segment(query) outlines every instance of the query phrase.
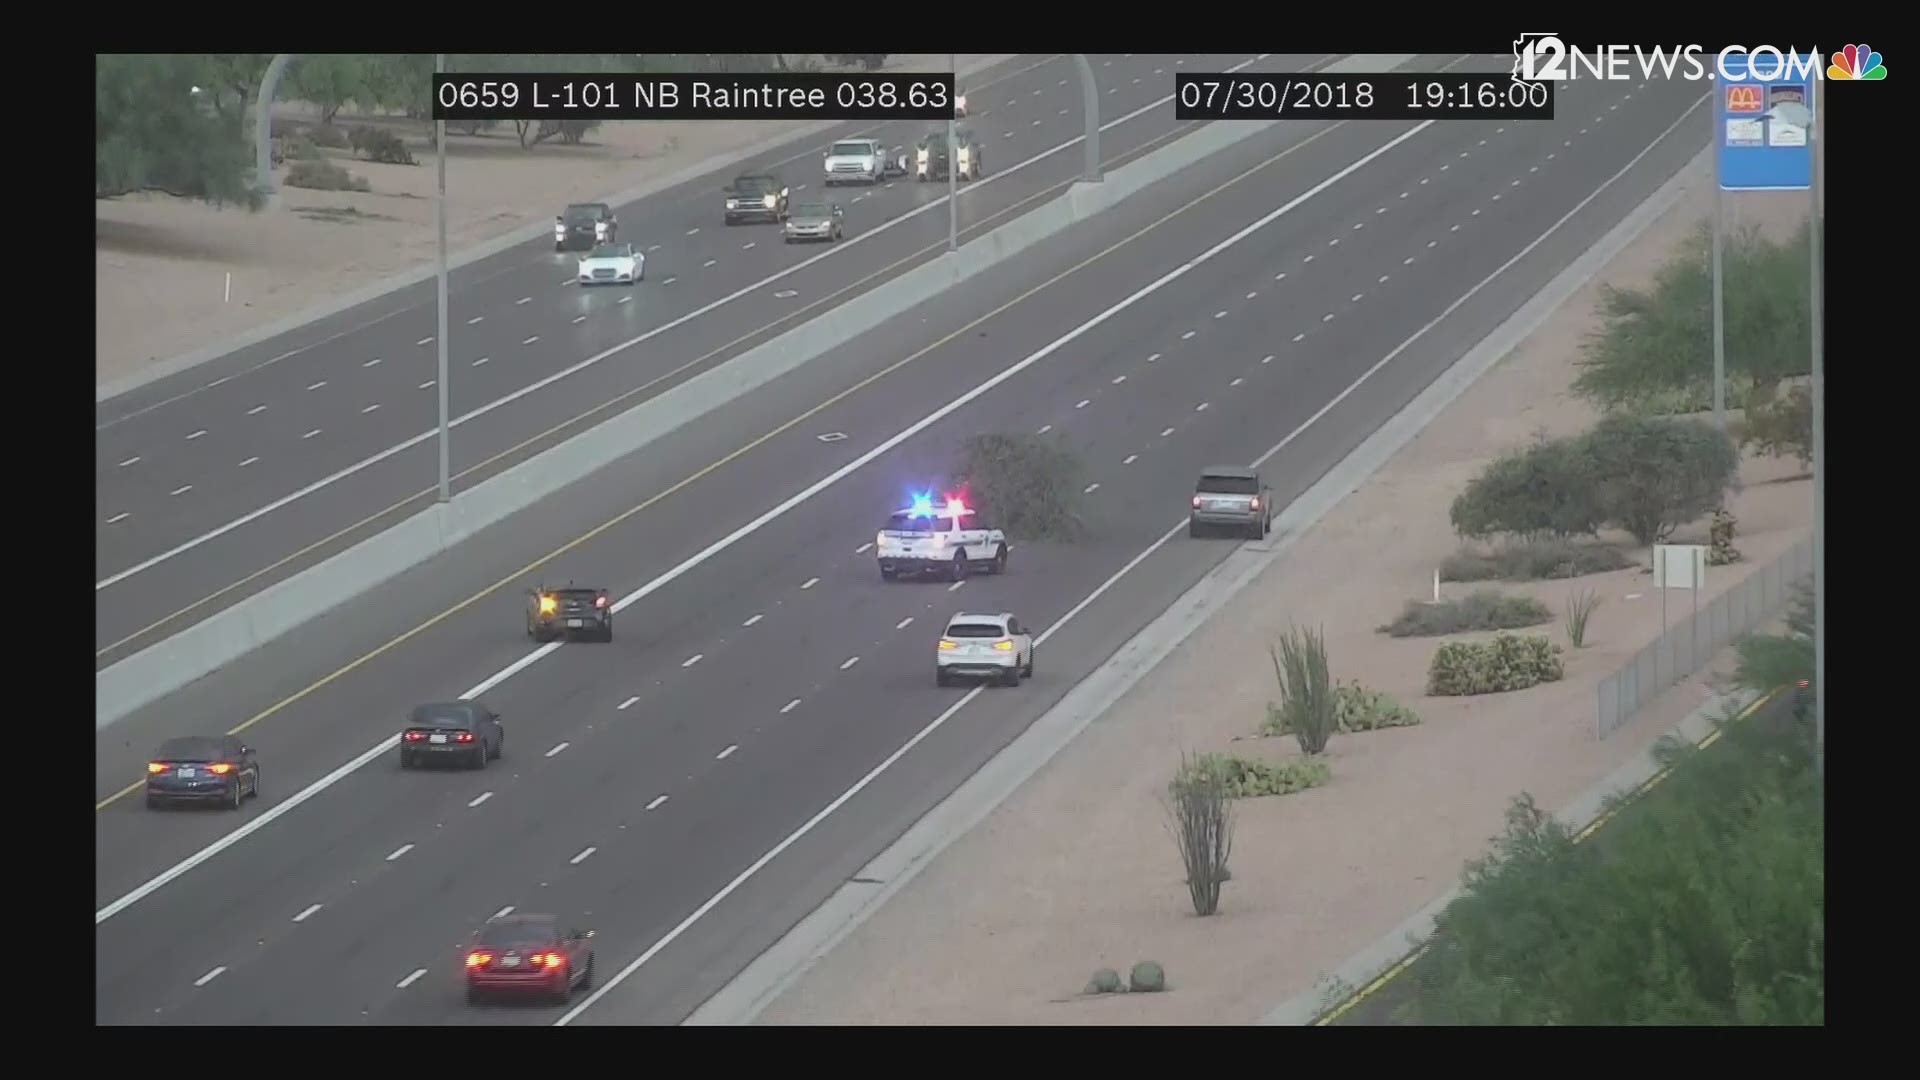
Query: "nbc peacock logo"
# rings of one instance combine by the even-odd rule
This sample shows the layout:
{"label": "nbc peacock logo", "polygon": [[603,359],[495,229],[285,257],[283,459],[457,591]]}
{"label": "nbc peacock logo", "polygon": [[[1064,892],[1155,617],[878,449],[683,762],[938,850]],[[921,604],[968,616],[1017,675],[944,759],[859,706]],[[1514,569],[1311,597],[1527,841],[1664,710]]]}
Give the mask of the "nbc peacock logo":
{"label": "nbc peacock logo", "polygon": [[1833,81],[1876,81],[1886,79],[1888,72],[1882,62],[1882,56],[1865,44],[1855,45],[1850,44],[1831,55],[1826,77]]}

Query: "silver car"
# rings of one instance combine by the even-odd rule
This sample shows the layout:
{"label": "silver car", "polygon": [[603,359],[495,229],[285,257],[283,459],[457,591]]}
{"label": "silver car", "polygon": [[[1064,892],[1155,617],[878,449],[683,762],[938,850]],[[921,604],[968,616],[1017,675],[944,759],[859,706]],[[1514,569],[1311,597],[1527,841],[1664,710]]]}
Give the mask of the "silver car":
{"label": "silver car", "polygon": [[835,242],[844,237],[843,212],[839,206],[816,202],[794,204],[783,227],[784,242],[815,241]]}
{"label": "silver car", "polygon": [[1197,539],[1209,528],[1230,527],[1251,539],[1262,539],[1270,532],[1272,519],[1271,492],[1256,470],[1243,466],[1209,466],[1201,474],[1191,501],[1189,536]]}

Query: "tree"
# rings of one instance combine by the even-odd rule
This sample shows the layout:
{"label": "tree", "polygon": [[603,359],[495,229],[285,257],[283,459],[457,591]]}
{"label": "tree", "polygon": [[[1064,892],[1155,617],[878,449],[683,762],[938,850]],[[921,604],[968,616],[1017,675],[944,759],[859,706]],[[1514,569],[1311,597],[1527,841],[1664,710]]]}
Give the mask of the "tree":
{"label": "tree", "polygon": [[1029,435],[980,434],[963,442],[949,482],[953,489],[966,492],[967,501],[981,516],[1015,538],[1072,540],[1081,532],[1080,506],[1083,500],[1083,465],[1074,454],[1052,441]]}
{"label": "tree", "polygon": [[275,54],[207,54],[205,58],[207,73],[202,85],[216,112],[223,116],[243,114],[249,104],[255,100],[263,77]]}
{"label": "tree", "polygon": [[239,115],[224,115],[193,88],[210,84],[212,72],[205,56],[174,54],[102,55],[96,58],[96,198],[110,198],[141,191],[158,191],[220,205],[237,203],[257,209],[262,200],[250,182],[254,157]]}
{"label": "tree", "polygon": [[293,61],[289,82],[290,96],[310,102],[320,109],[321,122],[330,126],[339,112],[347,103],[357,101],[365,104],[368,94],[369,56],[354,54],[314,54],[300,56]]}
{"label": "tree", "polygon": [[1589,535],[1596,532],[1602,516],[1593,499],[1589,460],[1575,440],[1538,437],[1532,445],[1497,458],[1457,496],[1449,512],[1453,526],[1462,536],[1483,538],[1500,532],[1524,537]]}
{"label": "tree", "polygon": [[1576,442],[1575,454],[1589,463],[1592,503],[1601,521],[1629,531],[1642,546],[1663,542],[1676,526],[1699,519],[1720,504],[1738,474],[1739,455],[1728,435],[1700,420],[1615,415],[1604,419]]}

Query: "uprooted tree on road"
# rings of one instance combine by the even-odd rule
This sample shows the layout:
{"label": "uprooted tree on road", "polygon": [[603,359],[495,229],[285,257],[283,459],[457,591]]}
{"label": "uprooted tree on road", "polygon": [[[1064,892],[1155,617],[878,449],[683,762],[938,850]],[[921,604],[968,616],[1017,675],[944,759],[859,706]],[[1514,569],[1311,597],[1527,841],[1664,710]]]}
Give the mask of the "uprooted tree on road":
{"label": "uprooted tree on road", "polygon": [[1026,539],[1071,540],[1082,534],[1083,466],[1078,457],[1063,446],[1038,436],[991,434],[976,435],[961,443],[950,480],[952,488],[965,491],[970,505],[1009,535]]}

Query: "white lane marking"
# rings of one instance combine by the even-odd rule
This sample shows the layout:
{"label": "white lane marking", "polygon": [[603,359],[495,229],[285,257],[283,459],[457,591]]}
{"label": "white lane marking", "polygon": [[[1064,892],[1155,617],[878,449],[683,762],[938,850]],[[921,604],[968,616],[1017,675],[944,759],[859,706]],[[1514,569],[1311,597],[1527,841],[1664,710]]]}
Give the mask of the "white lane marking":
{"label": "white lane marking", "polygon": [[379,357],[374,357],[362,363],[362,368],[369,368],[378,365],[383,362],[383,358]]}
{"label": "white lane marking", "polygon": [[617,706],[617,710],[624,711],[639,701],[638,695],[630,697]]}
{"label": "white lane marking", "polygon": [[[450,421],[449,427],[458,427],[599,363],[612,356],[676,328],[885,232],[944,205],[949,197],[944,195],[822,251],[822,252],[714,300],[635,337],[546,376]],[[438,427],[425,431],[172,548],[95,583],[98,592],[223,535],[438,436]],[[1082,134],[959,190],[961,195],[975,192],[1083,143],[1086,135]],[[1175,98],[1170,94],[1099,126],[1101,133],[1152,113]],[[1268,57],[1264,54],[1228,68],[1224,73],[1233,73]],[[672,285],[678,278],[670,276],[661,284]]]}
{"label": "white lane marking", "polygon": [[1246,294],[1245,299],[1250,300],[1257,298],[1259,292],[1255,291],[1251,291]]}
{"label": "white lane marking", "polygon": [[785,714],[791,711],[801,703],[801,699],[795,698],[790,701],[779,710],[779,714]]}
{"label": "white lane marking", "polygon": [[303,435],[301,439],[305,440],[310,439],[322,433],[322,429],[313,429]]}
{"label": "white lane marking", "polygon": [[1198,412],[1205,411],[1210,405],[1206,402],[1201,402],[1196,406],[1195,411]]}
{"label": "white lane marking", "polygon": [[1382,274],[1378,279],[1377,283],[1384,283],[1388,281],[1390,276]]}
{"label": "white lane marking", "polygon": [[195,980],[193,985],[196,987],[203,987],[218,977],[228,969],[224,966],[217,966]]}
{"label": "white lane marking", "polygon": [[1261,363],[1264,365],[1270,364],[1275,359],[1274,355],[1269,354],[1262,359]]}
{"label": "white lane marking", "polygon": [[1333,313],[1329,312],[1322,316],[1322,323],[1330,322],[1334,317]]}
{"label": "white lane marking", "polygon": [[[1512,180],[1509,187],[1516,187],[1520,186],[1521,182],[1518,178]],[[1537,166],[1535,168],[1537,171]]]}
{"label": "white lane marking", "polygon": [[490,919],[496,920],[504,918],[515,910],[515,905],[507,905],[497,911]]}
{"label": "white lane marking", "polygon": [[1242,377],[1237,377],[1230,381],[1230,387],[1236,387],[1240,385],[1245,381]]}
{"label": "white lane marking", "polygon": [[1165,438],[1169,437],[1174,433],[1176,429],[1170,426],[1160,433],[1160,437]]}
{"label": "white lane marking", "polygon": [[1188,340],[1196,335],[1197,331],[1192,330],[1188,330],[1181,335],[1181,340]]}
{"label": "white lane marking", "polygon": [[1216,311],[1214,317],[1216,320],[1224,318],[1227,314],[1226,310]]}
{"label": "white lane marking", "polygon": [[381,407],[379,403],[373,403],[365,407],[361,410],[362,414],[367,414],[377,410]]}
{"label": "white lane marking", "polygon": [[[1364,226],[1364,222],[1356,222],[1352,228],[1356,231],[1361,230]],[[1384,209],[1377,212],[1384,213]]]}
{"label": "white lane marking", "polygon": [[686,234],[688,236],[696,235],[700,231],[700,227],[693,227],[688,230]]}
{"label": "white lane marking", "polygon": [[966,580],[955,582],[949,586],[948,591],[953,592],[964,586]]}
{"label": "white lane marking", "polygon": [[914,621],[914,617],[908,616],[895,625],[895,630],[903,630]]}
{"label": "white lane marking", "polygon": [[1364,294],[1362,293],[1357,293],[1352,297],[1350,302],[1357,303],[1363,298]]}
{"label": "white lane marking", "polygon": [[1413,260],[1412,256],[1403,259],[1403,265],[1410,265]]}
{"label": "white lane marking", "polygon": [[695,665],[702,659],[704,654],[696,653],[683,662],[681,666],[684,668],[689,668]]}
{"label": "white lane marking", "polygon": [[435,339],[432,335],[415,342],[417,346],[423,346],[432,343]]}
{"label": "white lane marking", "polygon": [[1052,429],[1052,424],[1047,424],[1038,429],[1037,434],[1045,434]]}
{"label": "white lane marking", "polygon": [[322,380],[310,385],[306,389],[310,392],[315,391],[328,385],[327,380]]}
{"label": "white lane marking", "polygon": [[1075,405],[1075,410],[1083,409],[1090,404],[1090,399],[1083,399]]}
{"label": "white lane marking", "polygon": [[1308,254],[1303,258],[1303,263],[1311,263],[1315,258],[1313,254]]}
{"label": "white lane marking", "polygon": [[174,490],[169,495],[176,497],[192,490],[194,485],[188,484]]}
{"label": "white lane marking", "polygon": [[1430,240],[1427,245],[1429,249],[1433,248],[1437,245],[1437,241]]}
{"label": "white lane marking", "polygon": [[239,463],[239,467],[246,467],[258,462],[260,459],[257,455],[244,460]]}
{"label": "white lane marking", "polygon": [[1408,198],[1409,193],[1403,190],[1398,197],[1403,200]]}
{"label": "white lane marking", "polygon": [[229,375],[214,380],[206,384],[202,389],[211,389],[231,380],[233,376]]}
{"label": "white lane marking", "polygon": [[411,843],[401,845],[387,856],[385,860],[391,862],[400,858],[413,849],[415,845]]}
{"label": "white lane marking", "polygon": [[764,618],[764,614],[757,613],[743,622],[743,627],[751,627],[760,621]]}
{"label": "white lane marking", "polygon": [[597,851],[597,847],[592,846],[588,846],[569,860],[570,865],[578,865],[583,862]]}
{"label": "white lane marking", "polygon": [[1290,340],[1294,343],[1298,343],[1302,341],[1305,336],[1304,332],[1298,333]]}
{"label": "white lane marking", "polygon": [[852,656],[845,661],[839,666],[839,670],[843,671],[847,670],[859,662],[860,657],[856,656]]}
{"label": "white lane marking", "polygon": [[656,809],[668,800],[668,796],[664,794],[658,796],[646,805],[646,810],[651,811]]}
{"label": "white lane marking", "polygon": [[1068,110],[1063,108],[1059,110],[1057,115],[1063,116],[1067,115]]}
{"label": "white lane marking", "polygon": [[321,909],[323,905],[319,903],[314,903],[293,917],[291,920],[297,923],[303,922]]}
{"label": "white lane marking", "polygon": [[436,384],[436,380],[428,380],[416,386],[418,390],[425,390],[431,388]]}
{"label": "white lane marking", "polygon": [[860,545],[855,552],[857,554],[863,554],[873,546],[872,542],[868,542]]}
{"label": "white lane marking", "polygon": [[1112,385],[1119,385],[1125,382],[1127,377],[1123,374],[1115,377],[1112,381]]}
{"label": "white lane marking", "polygon": [[[851,800],[984,691],[977,685],[774,847],[768,850],[649,948],[603,983],[586,999],[556,1020],[554,1026],[565,1026],[645,965],[779,856]],[[1252,464],[1257,469],[1292,443],[1413,344],[1539,246],[1649,154],[1708,98],[1704,94],[1670,126],[1653,139],[1642,151],[1528,245],[1402,342]],[[1035,645],[1045,643],[1156,551],[1189,526],[1185,517],[1096,588],[1035,639]],[[1388,145],[1393,145],[1411,135],[1411,131]],[[1415,132],[1434,122],[1426,121]]]}
{"label": "white lane marking", "polygon": [[650,253],[659,251],[663,245],[657,243],[649,246],[646,250]]}
{"label": "white lane marking", "polygon": [[130,517],[130,513],[126,512],[122,512],[107,520],[106,524],[115,524]]}
{"label": "white lane marking", "polygon": [[1329,246],[1336,246],[1340,243],[1340,239],[1336,237],[1329,240]]}
{"label": "white lane marking", "polygon": [[[1471,211],[1471,216],[1480,216],[1483,210],[1476,208]],[[1459,226],[1455,226],[1456,231]]]}
{"label": "white lane marking", "polygon": [[742,250],[751,250],[756,246],[756,242],[749,242],[744,245],[743,246]]}
{"label": "white lane marking", "polygon": [[119,463],[119,467],[127,467],[139,462],[142,458],[136,455]]}
{"label": "white lane marking", "polygon": [[1422,177],[1420,181],[1420,185],[1426,185],[1430,183],[1430,178],[1426,177]]}
{"label": "white lane marking", "polygon": [[483,356],[472,361],[472,366],[480,366],[484,365],[490,361],[490,357]]}
{"label": "white lane marking", "polygon": [[1287,272],[1280,272],[1275,275],[1274,281],[1279,281],[1284,280],[1287,276]]}
{"label": "white lane marking", "polygon": [[494,793],[490,791],[486,791],[475,797],[467,804],[469,808],[475,808],[492,798]]}
{"label": "white lane marking", "polygon": [[784,289],[775,292],[773,295],[775,299],[789,299],[799,296],[798,290]]}
{"label": "white lane marking", "polygon": [[709,259],[703,264],[703,268],[709,268],[717,264],[717,259]]}
{"label": "white lane marking", "polygon": [[205,429],[201,429],[189,434],[185,437],[187,441],[192,441],[204,437],[207,433]]}
{"label": "white lane marking", "polygon": [[396,983],[396,988],[401,989],[405,989],[423,977],[428,973],[428,969],[420,967]]}
{"label": "white lane marking", "polygon": [[517,306],[526,304],[530,302],[532,298],[530,295],[519,299],[515,302]]}
{"label": "white lane marking", "polygon": [[466,321],[468,325],[476,325],[484,320],[484,316],[476,316]]}
{"label": "white lane marking", "polygon": [[737,744],[731,744],[716,755],[716,760],[723,760],[731,755],[738,749]]}
{"label": "white lane marking", "polygon": [[1123,461],[1123,465],[1130,465],[1136,461],[1139,456],[1136,454],[1129,454]]}
{"label": "white lane marking", "polygon": [[572,321],[573,324],[577,324],[585,321],[586,317],[585,315],[580,315],[575,317]]}
{"label": "white lane marking", "polygon": [[622,296],[616,301],[617,305],[623,305],[632,301],[633,297],[629,295],[627,296]]}
{"label": "white lane marking", "polygon": [[539,335],[533,335],[523,341],[521,345],[525,346],[530,345],[539,340]]}
{"label": "white lane marking", "polygon": [[1040,119],[1036,119],[1032,121],[1030,126],[1034,126],[1036,127],[1040,125],[1042,121]]}
{"label": "white lane marking", "polygon": [[801,587],[802,590],[811,589],[820,579],[816,577],[811,577]]}
{"label": "white lane marking", "polygon": [[1156,352],[1148,356],[1146,362],[1150,364],[1155,362],[1161,358],[1162,354]]}
{"label": "white lane marking", "polygon": [[543,755],[548,758],[553,757],[567,749],[571,744],[566,741],[562,741],[554,746]]}

